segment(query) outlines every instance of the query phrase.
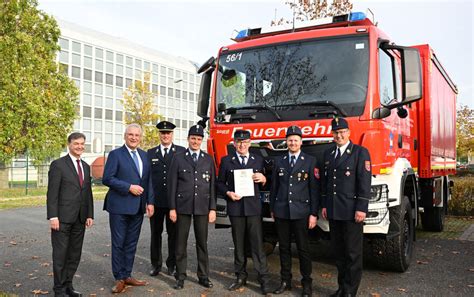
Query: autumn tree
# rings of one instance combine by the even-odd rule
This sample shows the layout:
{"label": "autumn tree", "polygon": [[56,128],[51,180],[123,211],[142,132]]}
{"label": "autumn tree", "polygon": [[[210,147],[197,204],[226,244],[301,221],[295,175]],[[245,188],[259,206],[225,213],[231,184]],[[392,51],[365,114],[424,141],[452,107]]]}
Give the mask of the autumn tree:
{"label": "autumn tree", "polygon": [[150,148],[159,144],[159,138],[158,131],[155,126],[158,121],[161,117],[155,108],[153,102],[154,97],[159,95],[157,93],[150,90],[150,74],[145,72],[143,80],[135,80],[133,84],[128,87],[124,94],[124,99],[125,121],[127,125],[131,123],[136,123],[142,126],[143,132],[141,147],[144,149]]}
{"label": "autumn tree", "polygon": [[[348,0],[334,0],[329,6],[327,0],[298,0],[296,1],[286,1],[285,4],[289,5],[292,10],[294,14],[294,19],[297,21],[306,21],[313,20],[326,17],[338,15],[349,13],[354,5]],[[290,24],[293,22],[282,18],[281,19],[272,21],[271,24],[272,26],[285,24]]]}
{"label": "autumn tree", "polygon": [[3,166],[19,155],[28,154],[36,163],[40,163],[50,157],[56,156],[65,147],[67,134],[71,132],[76,113],[75,107],[79,93],[74,84],[64,72],[59,70],[55,58],[59,49],[58,42],[60,31],[56,21],[50,16],[37,8],[37,0],[11,0],[0,2],[0,156],[0,162]]}
{"label": "autumn tree", "polygon": [[458,160],[466,162],[469,155],[474,153],[474,109],[471,109],[466,105],[460,107],[457,111],[456,130],[456,151]]}

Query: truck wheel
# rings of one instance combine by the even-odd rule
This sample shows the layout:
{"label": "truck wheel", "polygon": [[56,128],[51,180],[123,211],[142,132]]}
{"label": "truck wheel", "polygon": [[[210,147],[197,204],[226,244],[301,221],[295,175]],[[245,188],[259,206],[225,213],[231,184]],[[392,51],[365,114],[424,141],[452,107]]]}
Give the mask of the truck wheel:
{"label": "truck wheel", "polygon": [[444,208],[440,207],[434,207],[432,208],[426,208],[424,209],[424,213],[421,214],[422,225],[424,230],[427,231],[439,232],[443,231],[444,227]]}
{"label": "truck wheel", "polygon": [[401,205],[390,209],[390,224],[394,224],[400,226],[400,233],[393,237],[388,239],[374,239],[370,241],[371,253],[371,258],[379,267],[399,272],[403,272],[408,269],[412,257],[413,247],[413,235],[414,229],[411,209],[411,205],[407,197],[405,196],[402,201]]}

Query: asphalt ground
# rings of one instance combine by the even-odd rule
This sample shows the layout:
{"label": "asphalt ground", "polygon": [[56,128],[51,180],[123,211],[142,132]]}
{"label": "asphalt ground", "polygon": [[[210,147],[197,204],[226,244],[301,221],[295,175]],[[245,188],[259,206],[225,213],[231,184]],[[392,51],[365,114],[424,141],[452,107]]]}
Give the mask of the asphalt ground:
{"label": "asphalt ground", "polygon": [[[415,243],[414,257],[410,268],[404,273],[387,272],[369,265],[364,268],[363,278],[358,296],[474,296],[474,241],[452,239],[422,238]],[[3,292],[20,296],[33,296],[34,292],[53,296],[52,287],[53,282],[49,225],[46,219],[46,211],[44,207],[35,207],[0,211],[0,296]],[[183,291],[176,291],[172,288],[175,278],[162,273],[157,277],[148,277],[149,263],[149,224],[145,218],[138,247],[134,269],[134,277],[145,280],[150,284],[144,287],[130,287],[119,296],[259,296],[259,289],[251,259],[248,264],[249,278],[247,287],[239,292],[230,292],[225,289],[233,280],[233,247],[230,229],[217,229],[210,225],[208,245],[211,271],[210,277],[214,284],[214,288],[206,289],[197,284],[196,269],[196,257],[194,235],[190,235],[188,246],[188,277]],[[86,296],[114,296],[109,292],[114,283],[111,271],[110,246],[110,236],[107,213],[102,210],[102,202],[95,202],[96,216],[95,225],[86,232],[81,263],[74,279],[74,287]],[[313,260],[313,296],[327,296],[337,288],[337,274],[328,241],[323,241],[311,246]],[[279,284],[279,256],[277,247],[274,253],[268,257],[272,289]],[[293,268],[293,290],[282,296],[298,296],[302,293],[299,283],[298,261],[294,247]]]}

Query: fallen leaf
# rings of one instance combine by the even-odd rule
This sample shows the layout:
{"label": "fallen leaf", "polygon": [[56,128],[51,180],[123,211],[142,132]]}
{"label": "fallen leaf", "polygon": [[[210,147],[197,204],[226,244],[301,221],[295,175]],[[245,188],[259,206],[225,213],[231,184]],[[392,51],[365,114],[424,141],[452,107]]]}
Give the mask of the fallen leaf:
{"label": "fallen leaf", "polygon": [[447,286],[450,288],[451,288],[455,287],[452,285]]}
{"label": "fallen leaf", "polygon": [[470,268],[469,270],[470,272],[474,272],[474,268]]}
{"label": "fallen leaf", "polygon": [[373,297],[380,297],[382,296],[378,293],[370,293],[370,296]]}
{"label": "fallen leaf", "polygon": [[50,263],[46,262],[40,264],[42,265],[40,266],[45,267],[49,267],[50,265]]}
{"label": "fallen leaf", "polygon": [[425,261],[417,260],[417,264],[429,264],[429,262]]}
{"label": "fallen leaf", "polygon": [[106,253],[102,255],[104,256],[102,257],[109,257],[111,255]]}
{"label": "fallen leaf", "polygon": [[30,258],[35,259],[39,259],[39,256],[33,256]]}
{"label": "fallen leaf", "polygon": [[103,287],[98,290],[103,291],[105,290],[105,289]]}
{"label": "fallen leaf", "polygon": [[17,283],[13,285],[15,286],[13,287],[17,287],[17,288],[23,285],[21,283]]}
{"label": "fallen leaf", "polygon": [[396,290],[403,292],[407,292],[407,289],[403,288],[399,288]]}
{"label": "fallen leaf", "polygon": [[46,275],[49,276],[54,276],[54,273],[52,272],[50,272]]}
{"label": "fallen leaf", "polygon": [[37,276],[32,276],[34,277],[30,277],[30,280],[34,280],[38,278]]}
{"label": "fallen leaf", "polygon": [[460,254],[460,252],[458,251],[452,251],[453,254]]}
{"label": "fallen leaf", "polygon": [[237,290],[236,291],[241,293],[242,292],[246,289],[243,287],[241,287]]}
{"label": "fallen leaf", "polygon": [[10,241],[9,244],[13,245],[17,245],[17,242],[15,241]]}
{"label": "fallen leaf", "polygon": [[154,289],[152,288],[146,290],[149,292],[154,292]]}
{"label": "fallen leaf", "polygon": [[11,265],[11,263],[9,262],[5,262],[4,265],[4,267],[10,267]]}
{"label": "fallen leaf", "polygon": [[89,297],[95,297],[98,296],[94,293],[91,293],[90,292]]}
{"label": "fallen leaf", "polygon": [[49,294],[49,291],[45,291],[38,289],[34,290],[32,290],[31,293],[33,293],[35,295],[45,295]]}
{"label": "fallen leaf", "polygon": [[332,274],[330,273],[322,273],[321,276],[323,278],[332,278]]}
{"label": "fallen leaf", "polygon": [[17,272],[21,272],[21,270],[19,269],[14,270]]}
{"label": "fallen leaf", "polygon": [[468,287],[473,288],[474,288],[474,284],[469,284]]}

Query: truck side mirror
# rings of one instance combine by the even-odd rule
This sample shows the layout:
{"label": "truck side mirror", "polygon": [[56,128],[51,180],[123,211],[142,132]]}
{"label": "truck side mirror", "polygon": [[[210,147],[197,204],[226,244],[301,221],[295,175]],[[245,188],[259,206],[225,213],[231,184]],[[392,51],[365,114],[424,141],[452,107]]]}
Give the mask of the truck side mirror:
{"label": "truck side mirror", "polygon": [[208,119],[208,112],[210,95],[211,83],[212,74],[214,69],[210,68],[202,75],[200,88],[198,100],[197,113],[198,116],[204,119]]}
{"label": "truck side mirror", "polygon": [[391,109],[390,109],[386,107],[382,106],[383,107],[376,108],[372,113],[372,118],[375,119],[380,119],[385,118],[391,115]]}

